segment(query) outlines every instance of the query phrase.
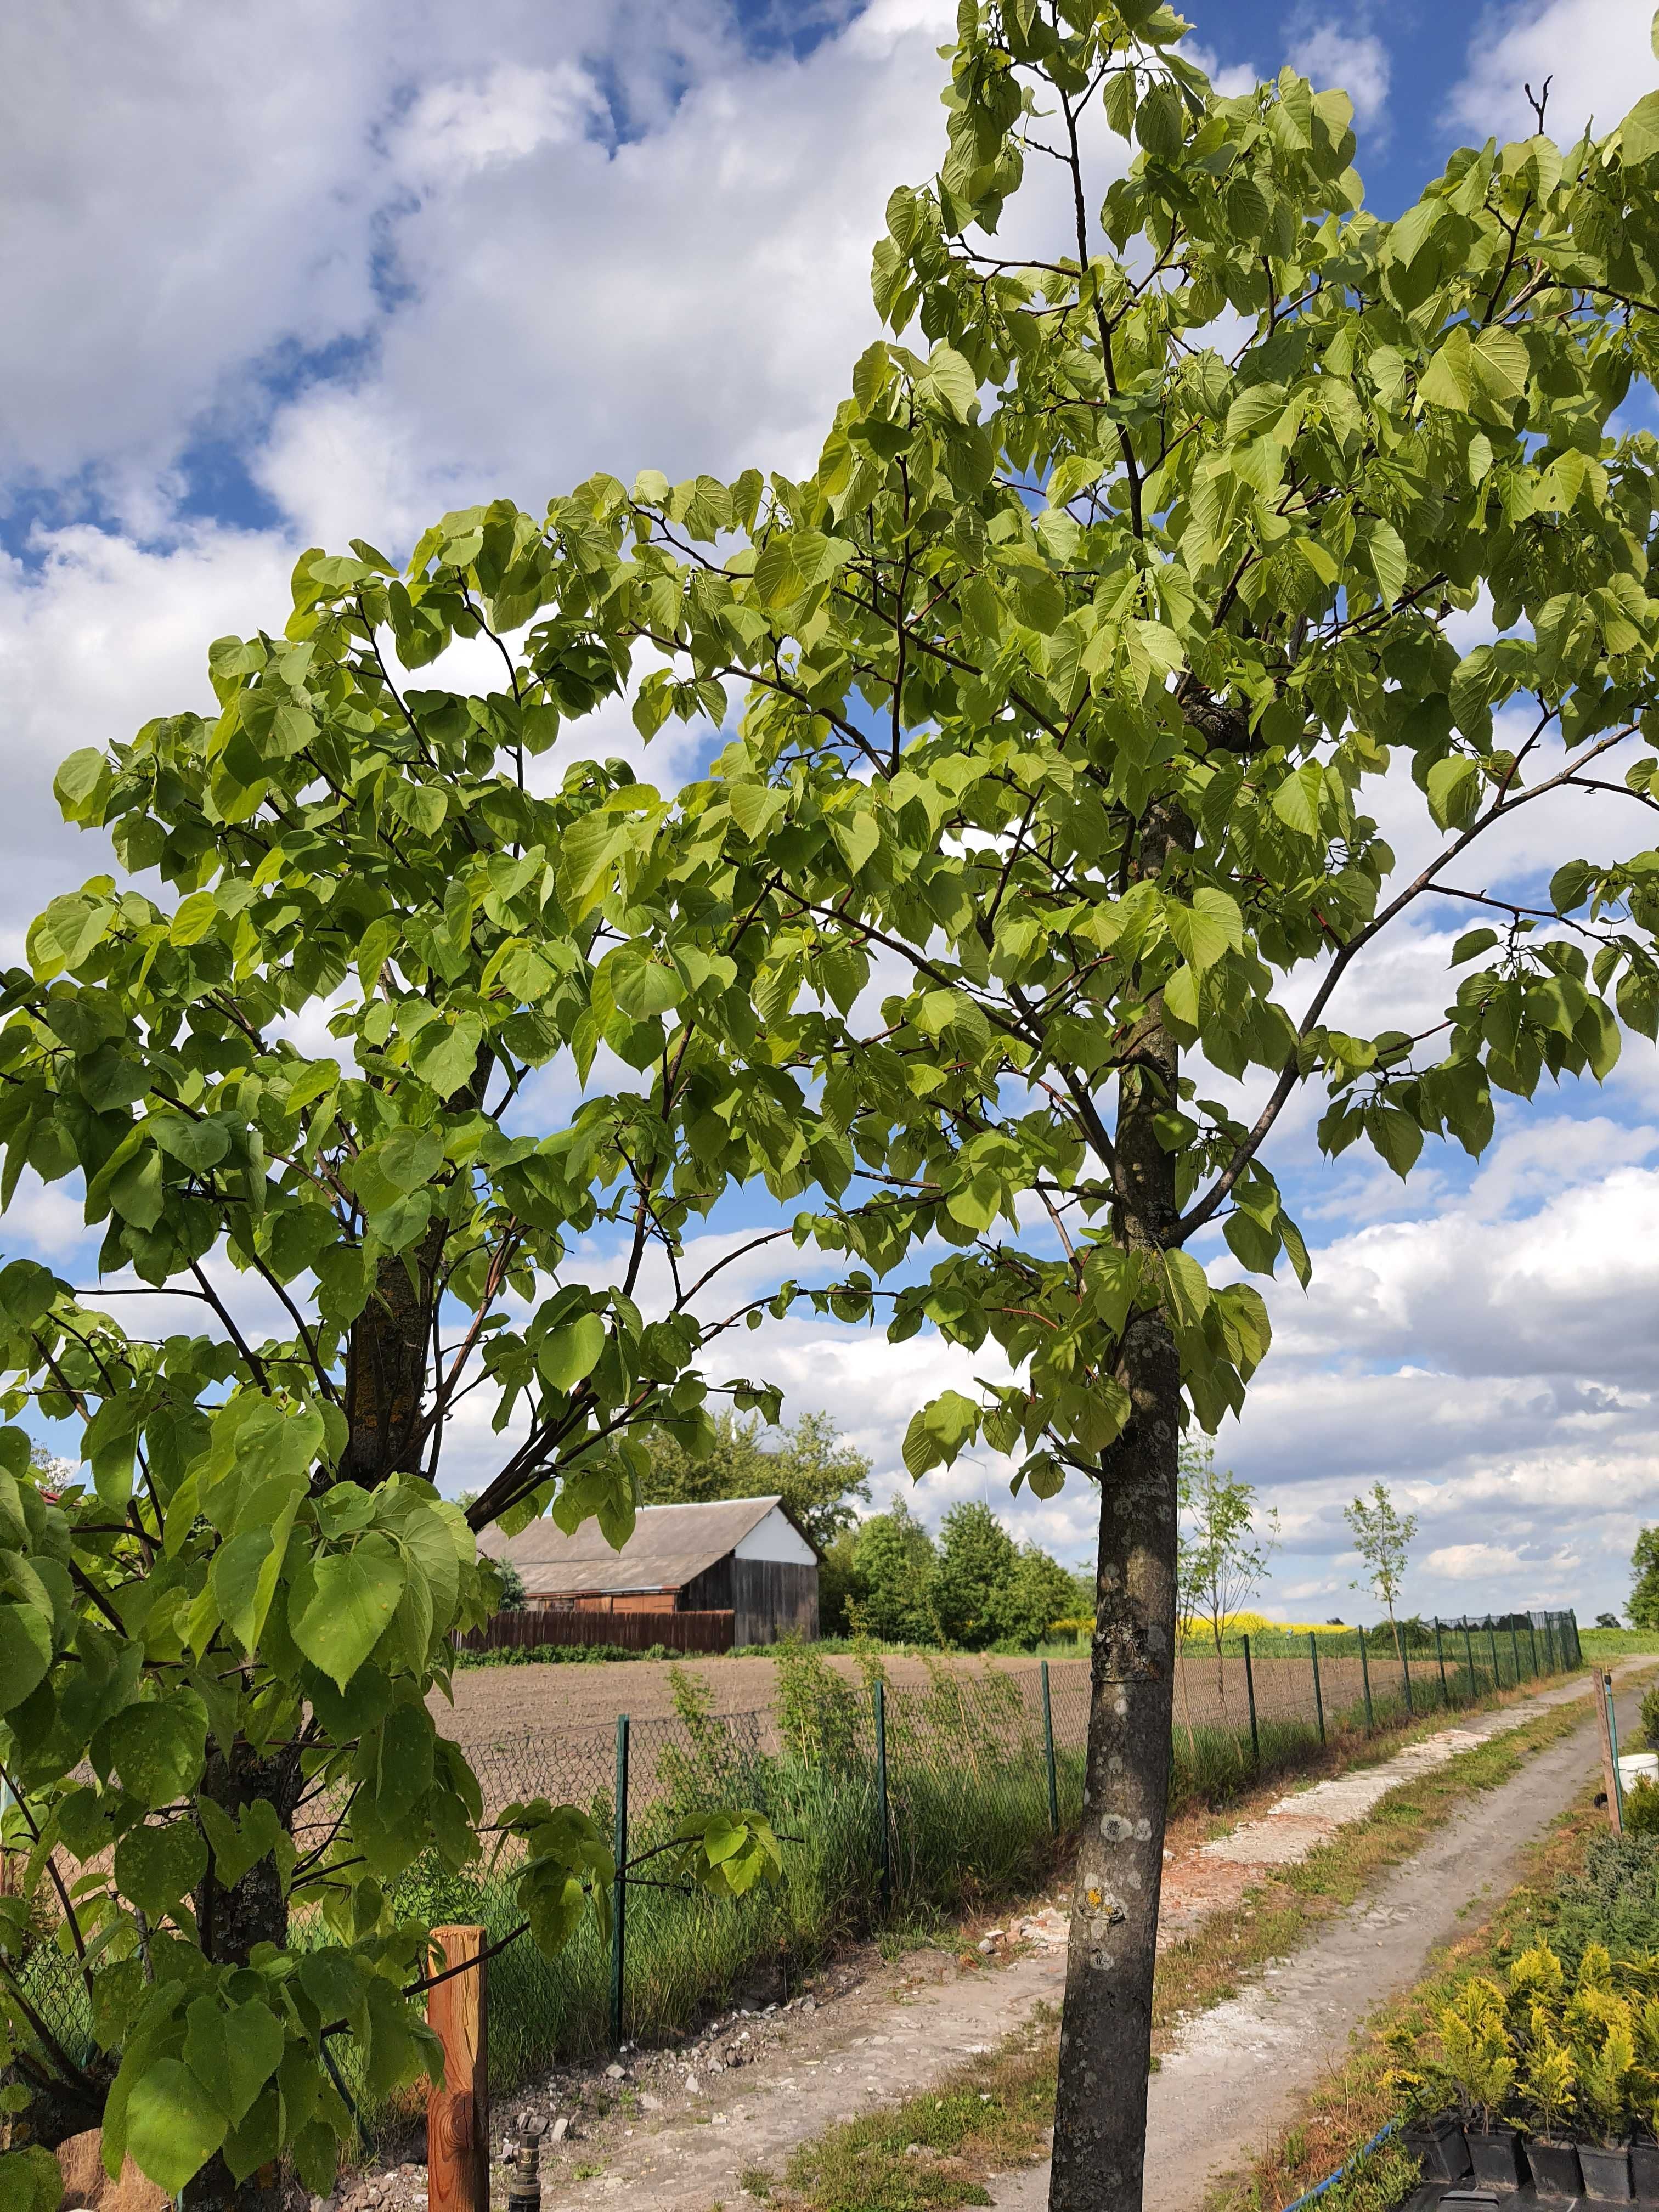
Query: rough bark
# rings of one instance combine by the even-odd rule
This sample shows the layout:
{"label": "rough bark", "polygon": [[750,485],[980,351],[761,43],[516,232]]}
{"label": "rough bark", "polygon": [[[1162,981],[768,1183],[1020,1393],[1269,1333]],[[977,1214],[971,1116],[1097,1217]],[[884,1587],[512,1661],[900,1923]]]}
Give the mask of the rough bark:
{"label": "rough bark", "polygon": [[[288,1908],[275,1862],[268,1856],[258,1861],[233,1886],[219,1881],[212,1863],[194,1899],[204,1954],[217,1965],[246,1965],[254,1947],[264,1941],[283,1948],[288,1936]],[[289,1749],[274,1759],[262,1759],[246,1743],[239,1742],[229,1756],[215,1747],[204,1778],[202,1791],[239,1822],[247,1805],[261,1796],[274,1803],[285,1829],[291,1830],[300,1786],[298,1754]],[[216,2154],[188,2185],[185,2199],[189,2212],[278,2212],[283,2201],[280,2163],[274,2160],[237,2184],[222,2157]]]}
{"label": "rough bark", "polygon": [[349,1435],[339,1464],[340,1479],[374,1487],[396,1472],[420,1473],[426,1395],[430,1370],[432,1319],[437,1296],[437,1274],[448,1225],[440,1218],[410,1253],[381,1262],[369,1301],[350,1330],[346,1358],[345,1407]]}
{"label": "rough bark", "polygon": [[[1182,1395],[1179,1355],[1161,1311],[1135,1316],[1122,1339],[1120,1373],[1133,1405],[1124,1431],[1102,1458],[1096,1613],[1084,1810],[1073,1884],[1067,1975],[1061,2033],[1050,2212],[1140,2212],[1153,1982],[1173,1715],[1176,1604],[1177,1468]],[[1174,1040],[1154,1012],[1134,1042],[1134,1063],[1121,1075],[1115,1140],[1120,1194],[1113,1226],[1130,1249],[1164,1249],[1178,1220],[1174,1158],[1159,1142],[1153,1117],[1174,1098],[1178,1056]],[[1143,828],[1139,872],[1156,873],[1190,834],[1181,817],[1152,811]]]}

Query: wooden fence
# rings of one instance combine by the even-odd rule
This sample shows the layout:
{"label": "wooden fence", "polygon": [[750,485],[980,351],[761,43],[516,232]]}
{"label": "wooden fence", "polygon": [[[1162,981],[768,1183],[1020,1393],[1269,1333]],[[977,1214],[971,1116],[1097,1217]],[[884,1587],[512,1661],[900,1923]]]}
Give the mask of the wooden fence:
{"label": "wooden fence", "polygon": [[659,1645],[677,1652],[725,1652],[733,1648],[733,1614],[731,1610],[596,1612],[568,1608],[522,1608],[496,1613],[483,1631],[471,1631],[457,1639],[459,1649],[477,1650],[548,1645],[582,1646],[609,1645],[632,1651],[644,1651]]}

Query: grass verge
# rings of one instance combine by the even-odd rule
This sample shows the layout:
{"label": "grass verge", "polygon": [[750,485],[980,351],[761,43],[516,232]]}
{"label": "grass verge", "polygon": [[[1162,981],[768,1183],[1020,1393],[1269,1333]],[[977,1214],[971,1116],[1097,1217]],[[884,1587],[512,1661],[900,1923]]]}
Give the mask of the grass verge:
{"label": "grass verge", "polygon": [[[1037,2157],[1053,2117],[1058,2022],[1047,2008],[988,2057],[958,2068],[927,2093],[827,2131],[799,2148],[772,2201],[798,2212],[951,2212],[951,2207],[989,2203],[987,2177]],[[1166,2048],[1178,2022],[1227,1999],[1249,1972],[1297,1947],[1320,1922],[1352,1901],[1378,1874],[1407,1856],[1470,1796],[1506,1782],[1535,1754],[1584,1721],[1584,1707],[1571,1700],[1387,1794],[1366,1816],[1345,1826],[1300,1864],[1275,1874],[1248,1893],[1242,1911],[1220,1913],[1160,1955],[1154,1998],[1154,2051]],[[1322,2136],[1304,2146],[1304,2163],[1322,2177],[1382,2124],[1353,2126],[1332,2155]],[[1243,2196],[1225,2212],[1251,2212],[1285,2199]],[[1363,2194],[1348,2200],[1343,2212],[1371,2212]],[[1382,2185],[1375,2174],[1358,2178],[1364,2186]],[[1396,2198],[1376,2197],[1378,2211]]]}

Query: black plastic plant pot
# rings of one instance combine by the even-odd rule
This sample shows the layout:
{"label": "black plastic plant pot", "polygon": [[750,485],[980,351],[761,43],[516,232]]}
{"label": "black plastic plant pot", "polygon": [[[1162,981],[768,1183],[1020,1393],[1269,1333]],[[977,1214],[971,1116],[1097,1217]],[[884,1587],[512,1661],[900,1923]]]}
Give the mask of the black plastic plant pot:
{"label": "black plastic plant pot", "polygon": [[1413,2122],[1402,2130],[1403,2146],[1419,2161],[1426,2179],[1456,2182],[1470,2171],[1470,2162],[1464,2130],[1456,2112],[1449,2110],[1427,2119]]}
{"label": "black plastic plant pot", "polygon": [[1632,2202],[1632,2183],[1630,2154],[1627,2146],[1609,2148],[1582,2143],[1577,2145],[1584,2197],[1592,2202],[1627,2203]]}
{"label": "black plastic plant pot", "polygon": [[1570,2142],[1554,2142],[1534,2136],[1528,2145],[1528,2160],[1535,2187],[1541,2198],[1571,2198],[1579,2193],[1581,2180],[1577,2148]]}
{"label": "black plastic plant pot", "polygon": [[1476,2181],[1504,2191],[1517,2189],[1525,2178],[1519,2134],[1515,2129],[1502,2126],[1489,2130],[1465,2128],[1465,2137]]}
{"label": "black plastic plant pot", "polygon": [[1639,2142],[1632,2144],[1630,2153],[1635,2201],[1644,2205],[1659,2206],[1659,2142]]}

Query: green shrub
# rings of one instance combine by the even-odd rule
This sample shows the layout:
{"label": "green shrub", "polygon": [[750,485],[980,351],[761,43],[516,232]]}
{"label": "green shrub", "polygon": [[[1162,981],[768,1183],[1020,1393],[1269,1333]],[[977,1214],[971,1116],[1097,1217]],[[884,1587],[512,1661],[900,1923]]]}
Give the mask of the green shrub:
{"label": "green shrub", "polygon": [[1628,1832],[1623,1837],[1602,1836],[1590,1845],[1583,1873],[1565,1878],[1559,1890],[1549,1940],[1570,1974],[1576,1972],[1584,1953],[1592,1944],[1601,1943],[1615,1960],[1640,1958],[1659,1949],[1659,1838]]}
{"label": "green shrub", "polygon": [[1659,1683],[1646,1691],[1641,1701],[1639,1723],[1642,1739],[1649,1749],[1659,1750]]}

